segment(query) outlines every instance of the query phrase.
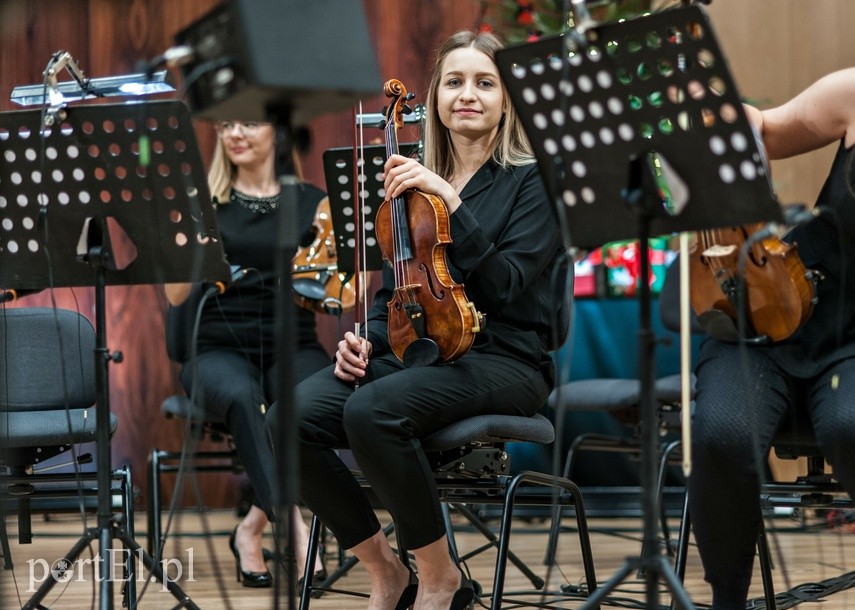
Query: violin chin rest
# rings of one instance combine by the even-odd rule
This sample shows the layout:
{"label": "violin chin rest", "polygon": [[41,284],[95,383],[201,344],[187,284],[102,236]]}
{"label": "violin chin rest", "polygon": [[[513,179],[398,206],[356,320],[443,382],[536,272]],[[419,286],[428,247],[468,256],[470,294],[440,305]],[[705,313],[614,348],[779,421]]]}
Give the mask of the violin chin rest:
{"label": "violin chin rest", "polygon": [[295,278],[292,282],[292,289],[299,295],[313,301],[323,301],[326,296],[326,291],[325,286],[316,280],[303,278]]}
{"label": "violin chin rest", "polygon": [[716,309],[711,309],[697,316],[699,324],[706,334],[722,341],[733,343],[739,342],[739,336],[738,329],[733,319],[725,313]]}
{"label": "violin chin rest", "polygon": [[425,366],[436,364],[440,359],[440,352],[438,344],[434,341],[428,338],[419,338],[410,343],[406,348],[403,355],[403,362],[406,368]]}

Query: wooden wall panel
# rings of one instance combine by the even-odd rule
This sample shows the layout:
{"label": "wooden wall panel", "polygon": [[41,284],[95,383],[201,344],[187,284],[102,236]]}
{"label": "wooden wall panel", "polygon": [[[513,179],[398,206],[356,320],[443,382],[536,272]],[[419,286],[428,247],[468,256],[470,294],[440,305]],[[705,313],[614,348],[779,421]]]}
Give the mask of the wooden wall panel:
{"label": "wooden wall panel", "polygon": [[[709,6],[709,13],[725,55],[729,61],[741,95],[762,108],[782,104],[822,76],[836,70],[855,65],[855,49],[847,41],[855,25],[855,3],[835,0],[818,0],[807,3],[778,0],[717,0]],[[773,183],[782,203],[813,202],[827,174],[836,144],[820,151],[794,159],[774,162],[772,168]]]}

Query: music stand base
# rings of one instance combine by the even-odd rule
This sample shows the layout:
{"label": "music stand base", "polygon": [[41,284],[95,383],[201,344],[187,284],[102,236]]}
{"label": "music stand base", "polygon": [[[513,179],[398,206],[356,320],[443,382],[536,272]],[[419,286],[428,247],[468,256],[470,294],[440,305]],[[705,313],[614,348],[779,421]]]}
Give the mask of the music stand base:
{"label": "music stand base", "polygon": [[607,581],[594,592],[578,610],[586,610],[598,608],[600,603],[622,582],[633,573],[638,571],[645,574],[646,588],[646,596],[645,607],[649,610],[655,610],[659,608],[657,583],[660,579],[664,581],[673,598],[672,607],[684,610],[691,610],[695,608],[673,569],[664,556],[656,555],[651,557],[627,558],[622,567]]}
{"label": "music stand base", "polygon": [[[165,585],[167,589],[179,603],[173,608],[186,608],[190,610],[201,610],[174,581],[169,580],[163,572],[161,565],[150,555],[131,537],[126,529],[122,527],[114,520],[106,534],[109,541],[118,540],[124,545],[124,550],[129,554],[127,559],[130,569],[126,574],[128,586],[134,586],[134,559],[138,559],[155,579]],[[103,543],[102,534],[106,533],[99,527],[88,528],[81,537],[63,558],[73,564],[90,544],[99,540]],[[54,578],[47,578],[30,599],[22,606],[22,610],[27,610],[44,608],[41,602],[61,580]],[[127,605],[131,608],[136,607],[136,593],[133,587],[132,599],[128,600]],[[106,601],[102,596],[100,607],[112,607],[112,599]]]}

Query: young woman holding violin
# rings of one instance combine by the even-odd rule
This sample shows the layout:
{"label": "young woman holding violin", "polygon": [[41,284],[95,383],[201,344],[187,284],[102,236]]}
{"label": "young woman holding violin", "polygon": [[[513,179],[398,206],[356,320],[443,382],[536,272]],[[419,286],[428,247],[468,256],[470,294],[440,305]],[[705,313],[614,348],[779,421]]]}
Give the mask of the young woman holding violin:
{"label": "young woman holding violin", "polygon": [[[280,188],[275,169],[275,139],[273,126],[268,123],[229,121],[216,124],[218,137],[208,177],[226,257],[230,263],[248,271],[245,277],[222,293],[206,300],[201,316],[195,366],[188,362],[182,363],[181,382],[188,394],[195,388],[207,409],[220,411],[233,437],[236,449],[254,490],[254,504],[232,533],[229,545],[236,559],[239,579],[247,587],[269,587],[273,583],[262,553],[262,537],[273,507],[274,458],[268,443],[264,423],[266,410],[275,397],[274,307],[277,285],[274,265],[280,200]],[[314,313],[301,309],[297,313],[298,353],[294,366],[297,381],[330,364],[330,357],[318,342]],[[301,244],[305,246],[315,238],[312,225],[316,207],[325,194],[309,184],[302,184],[297,204]],[[191,284],[169,284],[164,287],[171,306],[197,306],[186,301],[192,290]],[[297,539],[292,542],[298,558],[305,558],[309,530],[296,509]]]}
{"label": "young woman holding violin", "polygon": [[822,274],[812,315],[791,337],[774,344],[741,346],[708,337],[702,345],[696,370],[697,394],[693,423],[693,470],[689,484],[689,500],[693,526],[707,581],[712,585],[714,610],[744,610],[751,578],[755,546],[763,518],[760,505],[760,474],[778,424],[793,406],[807,410],[824,455],[850,496],[855,494],[855,322],[855,170],[855,68],[828,74],[784,105],[763,111],[749,106],[745,111],[761,135],[770,160],[796,156],[839,141],[838,152],[816,203],[819,215],[785,235],[785,241],[796,243],[803,265]]}
{"label": "young woman holding violin", "polygon": [[[449,216],[451,241],[446,250],[449,271],[487,321],[483,329],[475,334],[471,348],[451,363],[406,367],[396,355],[388,333],[388,307],[396,280],[388,263],[361,336],[347,332],[339,343],[334,365],[301,382],[296,389],[301,499],[367,569],[372,582],[368,607],[375,610],[403,609],[438,610],[469,608],[474,598],[473,586],[451,559],[433,475],[419,440],[456,421],[486,413],[532,415],[542,407],[554,383],[554,369],[545,345],[558,304],[553,296],[552,273],[562,257],[558,226],[523,130],[499,77],[494,57],[501,44],[492,34],[460,32],[450,37],[440,48],[428,92],[424,164],[394,153],[385,164],[384,190],[389,200],[415,193],[439,196]],[[374,493],[396,522],[398,540],[415,558],[417,576],[406,568],[391,548],[362,489],[333,449],[349,447]],[[275,426],[276,404],[267,423]]]}

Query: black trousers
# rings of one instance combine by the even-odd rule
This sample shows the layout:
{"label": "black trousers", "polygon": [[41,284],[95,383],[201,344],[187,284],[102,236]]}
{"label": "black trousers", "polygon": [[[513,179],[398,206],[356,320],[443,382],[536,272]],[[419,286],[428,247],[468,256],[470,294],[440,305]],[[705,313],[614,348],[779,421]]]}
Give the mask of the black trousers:
{"label": "black trousers", "polygon": [[738,346],[710,339],[702,345],[697,370],[697,395],[693,423],[692,472],[689,483],[689,504],[693,527],[706,578],[713,590],[713,609],[718,610],[744,610],[762,517],[759,499],[759,488],[776,427],[791,407],[807,409],[819,444],[835,475],[851,496],[855,491],[855,370],[855,359],[841,361],[813,379],[795,379],[786,374],[760,349],[741,350]]}
{"label": "black trousers", "polygon": [[[265,421],[269,406],[275,399],[276,367],[274,363],[263,372],[257,364],[243,354],[234,351],[224,350],[220,351],[206,351],[198,355],[195,370],[198,391],[207,409],[222,416],[233,439],[236,450],[255,492],[255,503],[271,517],[273,513],[274,501],[275,462],[265,429]],[[294,364],[295,380],[299,381],[329,365],[330,357],[321,346],[299,349]],[[189,396],[193,388],[193,367],[186,362],[181,369],[181,383]]]}
{"label": "black trousers", "polygon": [[[419,440],[458,420],[489,413],[533,416],[543,405],[551,388],[539,369],[507,357],[484,355],[471,351],[452,364],[407,369],[391,354],[372,358],[358,389],[336,378],[331,367],[314,374],[296,387],[296,415],[299,428],[300,498],[332,531],[343,548],[350,548],[374,535],[381,528],[369,501],[353,474],[333,449],[350,449],[374,493],[393,518],[403,547],[416,550],[441,538],[445,533],[434,477]],[[275,426],[276,404],[268,417],[268,426]]]}

